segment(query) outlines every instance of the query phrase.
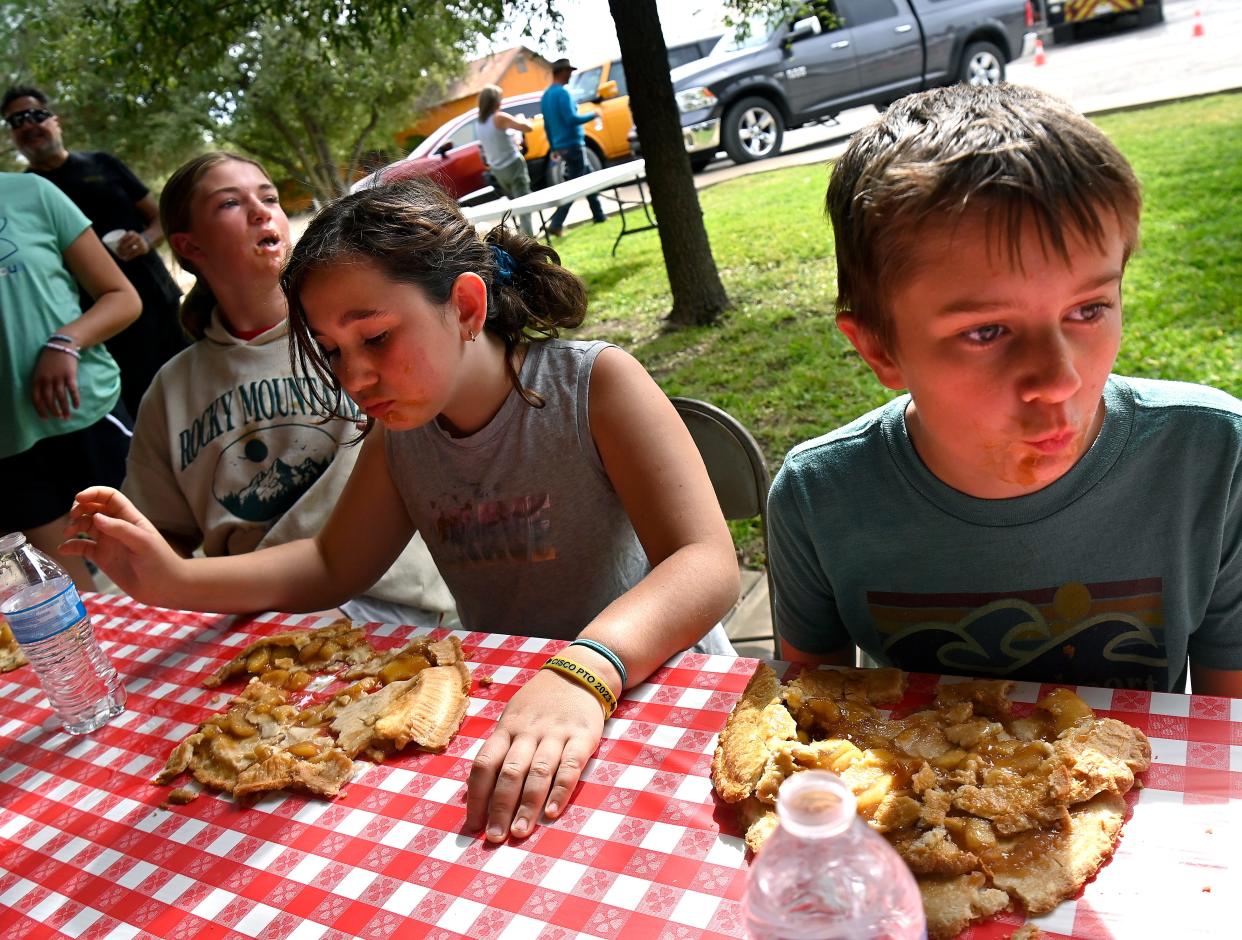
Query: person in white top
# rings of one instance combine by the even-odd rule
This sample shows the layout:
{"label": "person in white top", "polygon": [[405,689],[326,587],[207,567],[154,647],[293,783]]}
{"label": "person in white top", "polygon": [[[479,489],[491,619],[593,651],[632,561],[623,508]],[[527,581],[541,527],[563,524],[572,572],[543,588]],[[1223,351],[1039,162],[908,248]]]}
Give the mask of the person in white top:
{"label": "person in white top", "polygon": [[[521,151],[522,134],[533,130],[533,124],[524,118],[500,110],[503,89],[493,84],[484,87],[479,94],[477,124],[484,157],[492,175],[505,195],[512,199],[532,192],[528,168]],[[520,227],[528,235],[533,233],[529,213],[518,217]]]}
{"label": "person in white top", "polygon": [[[242,157],[216,151],[190,161],[171,176],[160,198],[161,221],[177,259],[198,278],[181,307],[182,326],[195,342],[160,369],[143,399],[136,421],[122,488],[182,556],[200,548],[208,556],[237,555],[317,534],[334,507],[360,449],[346,445],[358,438],[356,410],[329,415],[315,405],[314,391],[292,365],[288,343],[287,302],[277,279],[291,247],[289,226],[274,184],[260,165]],[[420,538],[415,539],[376,582],[340,607],[355,620],[435,625],[455,604]]]}

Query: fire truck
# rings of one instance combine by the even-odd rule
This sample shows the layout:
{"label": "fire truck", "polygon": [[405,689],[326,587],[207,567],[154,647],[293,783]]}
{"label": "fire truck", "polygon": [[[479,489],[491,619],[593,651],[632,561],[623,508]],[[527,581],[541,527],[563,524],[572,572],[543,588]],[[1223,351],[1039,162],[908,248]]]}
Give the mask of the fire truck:
{"label": "fire truck", "polygon": [[1080,25],[1102,23],[1128,16],[1136,17],[1139,26],[1149,26],[1162,22],[1164,18],[1162,0],[1040,0],[1045,16],[1045,25],[1052,29],[1054,41],[1061,42],[1073,39],[1075,31]]}

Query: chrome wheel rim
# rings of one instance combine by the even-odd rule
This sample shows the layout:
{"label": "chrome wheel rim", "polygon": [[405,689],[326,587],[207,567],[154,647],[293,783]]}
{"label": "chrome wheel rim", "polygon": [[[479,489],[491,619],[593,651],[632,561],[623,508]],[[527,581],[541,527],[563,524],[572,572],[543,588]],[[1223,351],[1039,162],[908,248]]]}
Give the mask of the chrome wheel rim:
{"label": "chrome wheel rim", "polygon": [[757,158],[766,156],[774,149],[777,131],[776,119],[767,109],[752,107],[743,112],[738,125],[738,137],[743,149],[751,156]]}
{"label": "chrome wheel rim", "polygon": [[995,85],[1001,81],[1001,64],[993,53],[986,51],[980,51],[973,56],[968,65],[968,84],[975,86]]}

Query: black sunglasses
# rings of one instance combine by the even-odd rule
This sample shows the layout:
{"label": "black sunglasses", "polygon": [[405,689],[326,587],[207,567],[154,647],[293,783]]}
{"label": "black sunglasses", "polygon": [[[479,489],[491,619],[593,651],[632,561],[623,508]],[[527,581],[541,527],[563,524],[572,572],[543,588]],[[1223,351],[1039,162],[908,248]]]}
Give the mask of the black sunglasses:
{"label": "black sunglasses", "polygon": [[8,115],[4,118],[12,129],[17,129],[28,123],[40,124],[54,116],[52,111],[42,108],[35,108],[18,111]]}

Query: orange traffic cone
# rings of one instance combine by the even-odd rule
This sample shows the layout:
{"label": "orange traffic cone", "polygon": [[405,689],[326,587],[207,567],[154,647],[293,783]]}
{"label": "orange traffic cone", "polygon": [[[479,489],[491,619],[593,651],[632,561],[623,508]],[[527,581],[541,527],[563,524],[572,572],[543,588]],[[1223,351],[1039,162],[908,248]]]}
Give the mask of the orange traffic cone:
{"label": "orange traffic cone", "polygon": [[1035,41],[1034,66],[1041,66],[1045,65],[1047,60],[1042,39],[1037,38]]}
{"label": "orange traffic cone", "polygon": [[1205,35],[1205,33],[1201,18],[1201,13],[1199,9],[1194,10],[1194,23],[1192,31],[1192,37],[1201,37]]}

